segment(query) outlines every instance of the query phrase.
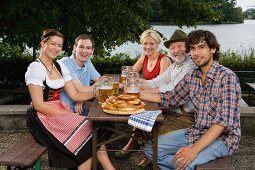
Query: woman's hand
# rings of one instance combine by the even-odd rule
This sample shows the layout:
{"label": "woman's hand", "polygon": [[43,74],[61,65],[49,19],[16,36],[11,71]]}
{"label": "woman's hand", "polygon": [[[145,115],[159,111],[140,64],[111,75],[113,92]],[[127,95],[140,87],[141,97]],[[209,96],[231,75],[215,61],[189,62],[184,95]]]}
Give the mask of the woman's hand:
{"label": "woman's hand", "polygon": [[75,112],[79,113],[80,115],[82,113],[83,109],[83,102],[76,102],[75,105]]}

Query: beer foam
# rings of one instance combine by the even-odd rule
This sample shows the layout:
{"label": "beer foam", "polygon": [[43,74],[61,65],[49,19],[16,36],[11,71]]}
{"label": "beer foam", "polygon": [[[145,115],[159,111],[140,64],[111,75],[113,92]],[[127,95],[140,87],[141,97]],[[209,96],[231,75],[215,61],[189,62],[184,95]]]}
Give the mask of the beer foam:
{"label": "beer foam", "polygon": [[126,90],[127,93],[139,93],[140,92],[139,87],[127,87]]}
{"label": "beer foam", "polygon": [[107,85],[103,85],[99,86],[99,89],[103,89],[108,90],[112,89],[114,87]]}

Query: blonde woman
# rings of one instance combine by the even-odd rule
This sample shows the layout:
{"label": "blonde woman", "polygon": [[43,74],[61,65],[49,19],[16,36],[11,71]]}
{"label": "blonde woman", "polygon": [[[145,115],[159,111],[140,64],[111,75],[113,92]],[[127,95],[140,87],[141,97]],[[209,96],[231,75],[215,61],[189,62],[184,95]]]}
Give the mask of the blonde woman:
{"label": "blonde woman", "polygon": [[161,38],[159,34],[156,31],[152,30],[146,30],[141,34],[140,38],[140,42],[142,46],[143,50],[143,54],[134,65],[133,68],[134,71],[138,72],[142,70],[144,78],[147,80],[153,79],[154,78],[166,71],[166,69],[170,66],[171,62],[169,58],[163,54],[158,52],[158,48],[160,43],[161,43]]}
{"label": "blonde woman", "polygon": [[[152,30],[146,30],[141,34],[140,38],[140,42],[143,48],[144,53],[133,66],[133,71],[134,71],[138,72],[142,70],[143,71],[143,75],[146,80],[150,80],[155,78],[165,72],[167,69],[171,64],[171,62],[169,58],[163,54],[158,52],[158,47],[161,42],[161,38],[159,34],[156,31]],[[130,152],[127,150],[131,150],[137,147],[138,145],[137,141],[136,141],[131,138],[128,142],[123,148],[122,151],[115,152],[114,157],[117,159],[122,159],[126,157]],[[147,166],[150,161],[149,160],[145,158],[139,164],[140,167],[144,167]],[[134,129],[133,132],[133,136],[137,137],[141,136],[141,131],[138,129]]]}

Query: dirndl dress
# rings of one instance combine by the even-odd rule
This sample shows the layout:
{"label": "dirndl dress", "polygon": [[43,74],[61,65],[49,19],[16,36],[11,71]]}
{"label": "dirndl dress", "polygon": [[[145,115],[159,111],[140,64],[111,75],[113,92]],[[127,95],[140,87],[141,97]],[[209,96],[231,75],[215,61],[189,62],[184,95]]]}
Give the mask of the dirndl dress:
{"label": "dirndl dress", "polygon": [[[92,156],[92,122],[86,119],[86,116],[79,115],[74,113],[58,115],[47,115],[47,113],[41,114],[43,113],[38,112],[32,107],[27,110],[26,124],[29,130],[37,142],[44,146],[46,146],[48,151],[49,167],[65,168],[74,169],[83,163],[87,160]],[[53,108],[64,111],[70,112],[70,107],[66,104],[59,100],[60,96],[61,88],[57,89],[53,89],[48,86],[44,80],[44,102]],[[111,133],[99,127],[98,132],[98,138],[102,141],[108,139],[111,135]],[[58,63],[54,63],[58,69],[59,65],[57,66]]]}

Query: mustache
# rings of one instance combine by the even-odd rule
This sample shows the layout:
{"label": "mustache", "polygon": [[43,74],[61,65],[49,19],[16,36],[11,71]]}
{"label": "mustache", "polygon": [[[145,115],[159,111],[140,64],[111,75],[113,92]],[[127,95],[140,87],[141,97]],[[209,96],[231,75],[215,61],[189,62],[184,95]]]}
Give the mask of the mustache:
{"label": "mustache", "polygon": [[172,54],[174,55],[172,56],[185,56],[185,53],[183,52],[177,52]]}

